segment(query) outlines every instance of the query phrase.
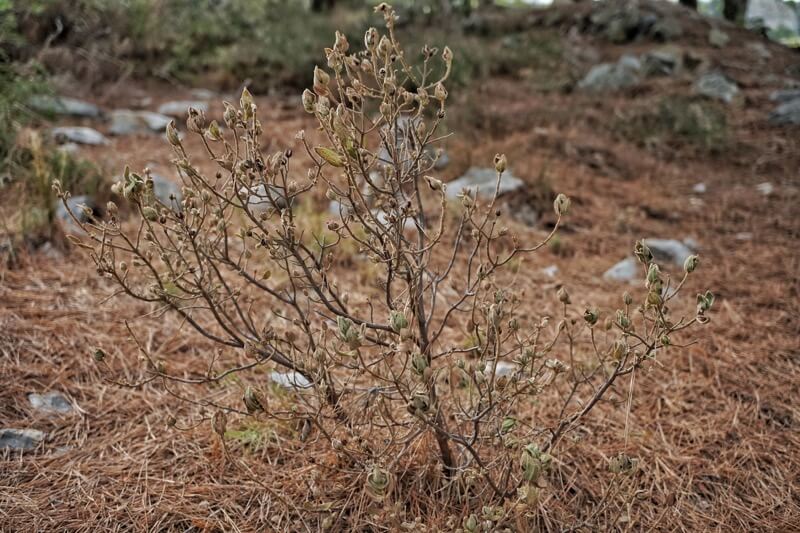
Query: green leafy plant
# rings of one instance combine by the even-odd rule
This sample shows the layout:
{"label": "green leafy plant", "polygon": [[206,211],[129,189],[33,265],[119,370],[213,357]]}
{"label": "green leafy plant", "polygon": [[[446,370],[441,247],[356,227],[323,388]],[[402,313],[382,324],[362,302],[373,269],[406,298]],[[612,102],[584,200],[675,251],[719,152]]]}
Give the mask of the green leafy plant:
{"label": "green leafy plant", "polygon": [[[203,172],[173,124],[166,129],[184,185],[182,201],[159,202],[148,174],[128,170],[114,189],[139,216],[133,229],[116,218],[117,204],[109,203],[107,218],[82,225],[89,236],[83,242],[100,272],[129,296],[178,314],[200,334],[239,355],[239,364],[189,379],[143,352],[148,363],[145,380],[200,384],[265,366],[281,369],[292,398],[290,407],[268,395],[263,373],[249,377],[239,406],[204,399],[196,401],[216,412],[212,421],[215,432],[224,437],[229,415],[291,421],[303,428],[298,439],[313,435],[346,465],[340,473],[359,483],[366,498],[385,503],[404,501],[408,469],[424,471],[432,460],[439,474],[414,476],[445,506],[480,510],[481,527],[497,528],[528,517],[537,507],[548,473],[559,459],[559,443],[583,421],[620,379],[652,361],[668,346],[676,346],[686,328],[705,322],[714,297],[704,292],[693,317],[671,318],[669,304],[699,264],[693,255],[677,285],[661,272],[645,242],[634,248],[648,282],[637,301],[626,292],[620,307],[603,318],[596,309],[576,309],[565,286],[555,294],[560,311],[553,319],[528,317],[512,274],[518,259],[546,247],[570,210],[570,199],[560,193],[552,204],[557,221],[551,234],[538,242],[528,242],[505,227],[498,192],[508,162],[503,154],[494,157],[497,180],[494,191],[452,191],[434,175],[435,150],[448,98],[446,83],[454,62],[452,50],[425,47],[417,65],[396,41],[394,9],[383,3],[375,9],[385,17],[386,33],[370,28],[358,53],[340,32],[326,53],[328,69],[314,68],[313,88],[302,93],[302,106],[319,125],[319,133],[295,137],[311,164],[301,176],[294,171],[296,156],[291,148],[265,154],[259,141],[263,128],[253,96],[245,89],[237,106],[226,102],[221,124],[190,108],[186,127],[204,146],[204,155],[220,169],[214,174]],[[355,285],[350,271],[336,265],[342,247],[350,246],[378,272],[371,286]],[[298,215],[298,207],[323,195],[333,211],[323,230]],[[617,473],[630,473],[636,462],[624,455],[612,464]],[[462,524],[467,531],[477,531],[478,517],[471,514]],[[65,201],[70,195],[57,184],[56,189]],[[286,512],[295,516],[297,508],[286,504]],[[511,500],[518,506],[494,507]]]}

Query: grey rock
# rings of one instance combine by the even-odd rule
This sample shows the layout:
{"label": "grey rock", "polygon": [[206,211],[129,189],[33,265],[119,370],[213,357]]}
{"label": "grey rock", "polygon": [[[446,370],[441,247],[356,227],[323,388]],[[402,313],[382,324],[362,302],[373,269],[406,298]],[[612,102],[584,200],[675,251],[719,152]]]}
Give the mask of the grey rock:
{"label": "grey rock", "polygon": [[73,407],[70,401],[60,393],[55,391],[51,391],[44,394],[32,393],[28,395],[29,402],[34,409],[47,413],[54,413],[67,414],[73,411]]}
{"label": "grey rock", "polygon": [[703,194],[707,192],[707,186],[704,182],[700,182],[700,183],[695,184],[692,189],[695,193],[699,194]]}
{"label": "grey rock", "polygon": [[106,145],[110,141],[101,133],[93,128],[78,126],[80,127],[58,127],[51,130],[52,135],[58,142],[70,142],[89,145]]}
{"label": "grey rock", "polygon": [[769,182],[764,182],[756,185],[756,190],[760,193],[765,196],[769,196],[774,192],[775,188],[773,184]]}
{"label": "grey rock", "polygon": [[67,208],[59,199],[56,206],[56,216],[65,230],[78,230],[77,225],[69,213],[73,213],[80,222],[86,222],[90,219],[81,207],[85,206],[96,212],[97,206],[93,199],[87,195],[80,195],[68,198],[66,202]]}
{"label": "grey rock", "polygon": [[308,379],[298,372],[294,371],[282,372],[276,371],[272,371],[269,376],[271,381],[286,388],[309,388],[313,385]]}
{"label": "grey rock", "polygon": [[0,450],[4,449],[17,450],[31,450],[37,447],[44,438],[45,434],[41,430],[29,429],[4,428],[0,430]]}
{"label": "grey rock", "polygon": [[[470,167],[466,173],[457,179],[447,183],[446,196],[450,199],[456,199],[464,189],[469,189],[479,195],[490,197],[494,194],[495,189],[497,185],[497,172],[493,169],[488,168]],[[502,175],[499,186],[499,196],[519,189],[524,186],[524,182],[512,174],[510,170],[506,170]]]}
{"label": "grey rock", "polygon": [[717,48],[723,48],[730,42],[730,38],[727,33],[717,28],[712,28],[709,32],[708,38],[709,44]]}
{"label": "grey rock", "polygon": [[182,198],[181,186],[175,181],[155,173],[151,173],[151,177],[153,180],[153,192],[157,199],[167,206],[175,207],[170,197],[173,194],[179,207]]}
{"label": "grey rock", "polygon": [[800,125],[800,97],[781,104],[769,115],[769,120],[772,124],[781,125]]}
{"label": "grey rock", "polygon": [[734,239],[741,241],[748,241],[753,239],[754,235],[752,232],[739,232],[734,235]]}
{"label": "grey rock", "polygon": [[[513,363],[505,361],[497,361],[495,369],[495,375],[499,377],[505,376],[510,377],[514,375],[518,369],[517,365]],[[491,369],[491,365],[487,365],[486,374],[490,373]]]}
{"label": "grey rock", "polygon": [[778,103],[784,103],[789,102],[793,100],[800,99],[800,89],[787,89],[785,90],[778,90],[771,93],[769,97],[771,101]]}
{"label": "grey rock", "polygon": [[578,84],[578,88],[590,92],[603,92],[614,91],[636,85],[640,82],[639,73],[641,68],[641,64],[638,59],[632,56],[626,55],[619,59],[616,63],[605,63],[592,67],[590,70]]}
{"label": "grey rock", "polygon": [[736,84],[720,73],[713,72],[702,75],[697,80],[694,85],[695,92],[706,97],[720,100],[729,104],[733,102],[739,94],[739,89]]}
{"label": "grey rock", "polygon": [[697,252],[700,248],[701,247],[700,243],[696,239],[692,237],[688,237],[683,240],[683,243],[693,252]]}
{"label": "grey rock", "polygon": [[669,41],[679,39],[683,34],[683,29],[681,24],[676,18],[670,17],[661,17],[653,24],[648,33],[655,39],[665,41]]}
{"label": "grey rock", "polygon": [[91,103],[68,97],[41,95],[35,95],[29,101],[29,105],[36,110],[44,113],[48,113],[60,115],[68,115],[81,117],[95,118],[101,116],[101,111],[98,107]]}
{"label": "grey rock", "polygon": [[663,239],[649,238],[644,241],[650,249],[656,261],[673,263],[682,267],[685,261],[693,252],[684,242],[672,239]]}
{"label": "grey rock", "polygon": [[115,110],[111,112],[111,124],[109,132],[113,135],[125,135],[152,132],[164,132],[167,125],[172,120],[169,116],[149,111],[139,111],[123,109],[119,110]]}
{"label": "grey rock", "polygon": [[746,47],[750,50],[756,55],[759,60],[765,61],[771,59],[772,54],[764,43],[757,41],[746,43]]}
{"label": "grey rock", "polygon": [[172,101],[164,103],[158,107],[158,113],[178,118],[185,118],[187,115],[190,107],[202,112],[207,113],[209,108],[208,103],[200,100],[183,100],[179,101]]}
{"label": "grey rock", "polygon": [[632,281],[638,277],[640,268],[639,263],[635,257],[629,257],[617,263],[605,272],[602,276],[606,279],[617,281]]}
{"label": "grey rock", "polygon": [[276,206],[281,209],[285,208],[286,206],[282,189],[275,186],[262,184],[251,188],[248,195],[248,191],[245,187],[241,188],[239,192],[241,196],[248,196],[248,206],[252,213],[257,214],[264,213]]}
{"label": "grey rock", "polygon": [[68,142],[57,146],[57,150],[64,153],[71,155],[76,155],[80,150],[80,146],[76,143],[72,142]]}
{"label": "grey rock", "polygon": [[800,21],[798,21],[798,14],[790,4],[781,0],[748,0],[745,15],[745,21],[748,26],[753,27],[763,27],[772,30],[779,30],[783,28],[795,33],[800,32]]}
{"label": "grey rock", "polygon": [[541,269],[541,272],[548,277],[553,278],[558,274],[559,270],[558,266],[554,265],[550,265]]}
{"label": "grey rock", "polygon": [[642,71],[645,76],[667,76],[671,75],[677,71],[681,63],[680,55],[678,51],[663,49],[665,50],[655,50],[648,52],[642,56],[641,61],[642,67]]}
{"label": "grey rock", "polygon": [[215,99],[218,95],[213,91],[208,89],[200,88],[195,88],[190,91],[190,94],[193,99],[206,101]]}

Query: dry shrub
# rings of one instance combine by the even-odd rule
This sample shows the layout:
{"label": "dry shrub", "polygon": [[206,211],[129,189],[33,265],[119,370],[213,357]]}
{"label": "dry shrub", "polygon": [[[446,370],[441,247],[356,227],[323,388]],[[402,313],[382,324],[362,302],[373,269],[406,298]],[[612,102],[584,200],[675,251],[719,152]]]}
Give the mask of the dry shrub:
{"label": "dry shrub", "polygon": [[[565,287],[557,291],[562,316],[537,318],[518,314],[524,296],[513,289],[519,259],[548,245],[568,212],[570,199],[559,194],[554,201],[555,228],[542,242],[524,242],[503,223],[497,195],[507,164],[504,154],[494,157],[497,180],[493,191],[464,190],[448,196],[447,185],[432,175],[448,96],[445,86],[453,62],[452,51],[424,48],[420,66],[412,65],[395,39],[393,8],[381,3],[387,31],[367,30],[364,50],[353,54],[341,33],[326,52],[329,70],[315,69],[313,90],[304,91],[302,105],[319,123],[318,145],[302,132],[296,137],[313,163],[303,177],[293,172],[291,149],[265,155],[259,143],[262,127],[252,95],[245,89],[237,108],[225,102],[224,127],[191,109],[186,129],[203,140],[206,155],[220,168],[213,176],[200,171],[173,124],[166,130],[184,186],[182,200],[159,201],[151,177],[128,170],[115,189],[139,215],[133,230],[117,218],[117,205],[108,203],[108,218],[81,225],[89,237],[79,244],[89,250],[100,274],[113,280],[121,292],[151,305],[154,312],[172,312],[235,358],[210,355],[204,373],[177,371],[139,344],[147,368],[140,381],[125,385],[160,382],[170,394],[203,407],[212,427],[230,452],[232,439],[254,446],[274,432],[294,431],[294,439],[324,442],[335,458],[334,469],[360,496],[311,491],[319,504],[312,509],[264,486],[295,528],[370,527],[372,516],[364,516],[364,499],[374,502],[367,511],[400,528],[402,509],[420,489],[444,512],[464,517],[447,525],[472,531],[524,526],[537,517],[541,492],[559,490],[546,480],[552,464],[569,462],[558,446],[619,380],[655,359],[664,347],[678,345],[685,329],[705,322],[714,297],[708,292],[698,295],[696,316],[673,318],[668,307],[699,263],[695,255],[687,260],[678,284],[662,273],[643,241],[634,247],[647,279],[645,292],[636,299],[626,291],[620,308],[604,317],[595,309],[576,310]],[[242,387],[242,404],[232,405],[191,393],[193,386]],[[316,216],[298,216],[315,201],[321,188],[337,213],[321,228]],[[626,476],[636,469],[636,461],[622,452],[610,461],[617,489],[626,491]],[[355,283],[343,254],[369,267],[368,285]],[[285,383],[288,394],[267,387],[270,380]],[[336,497],[350,512],[330,512]],[[254,417],[254,422],[229,428],[240,417]],[[263,367],[281,368],[268,380]],[[101,363],[107,355],[99,348],[95,358]],[[605,497],[590,515],[601,514]],[[217,361],[239,361],[223,368]]]}

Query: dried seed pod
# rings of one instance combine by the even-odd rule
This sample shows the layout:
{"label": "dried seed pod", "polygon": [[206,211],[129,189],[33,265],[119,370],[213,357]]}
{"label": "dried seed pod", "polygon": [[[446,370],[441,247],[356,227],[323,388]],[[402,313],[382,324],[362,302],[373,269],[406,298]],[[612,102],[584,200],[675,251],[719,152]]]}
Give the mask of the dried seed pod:
{"label": "dried seed pod", "polygon": [[497,172],[502,174],[506,170],[507,166],[507,159],[505,154],[496,154],[494,157],[494,165]]}
{"label": "dried seed pod", "polygon": [[248,412],[249,413],[266,412],[266,399],[257,391],[248,386],[245,391],[243,397],[243,401]]}
{"label": "dried seed pod", "polygon": [[393,484],[391,473],[386,470],[381,468],[377,465],[374,465],[368,474],[366,480],[366,489],[368,494],[377,501],[382,501],[388,496],[391,491]]}
{"label": "dried seed pod", "polygon": [[224,437],[226,431],[227,425],[227,416],[223,410],[219,410],[214,413],[212,420],[212,427],[215,433],[220,437]]}
{"label": "dried seed pod", "polygon": [[567,214],[571,205],[571,201],[566,195],[562,194],[558,194],[554,202],[554,210],[557,216],[561,217]]}

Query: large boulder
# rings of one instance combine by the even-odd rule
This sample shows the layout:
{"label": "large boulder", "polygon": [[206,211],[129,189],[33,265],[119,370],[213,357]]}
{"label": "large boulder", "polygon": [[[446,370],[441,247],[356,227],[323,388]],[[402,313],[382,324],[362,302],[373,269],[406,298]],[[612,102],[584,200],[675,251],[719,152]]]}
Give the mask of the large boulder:
{"label": "large boulder", "polygon": [[578,84],[578,88],[590,92],[607,92],[614,91],[633,86],[639,83],[640,77],[641,63],[635,56],[625,55],[615,63],[604,63],[593,67]]}
{"label": "large boulder", "polygon": [[647,238],[645,243],[650,249],[656,261],[663,262],[669,262],[682,267],[685,261],[693,252],[685,242],[673,239],[667,239]]}
{"label": "large boulder", "polygon": [[636,258],[632,257],[628,257],[609,268],[603,275],[604,278],[610,280],[627,282],[635,280],[640,273],[640,265]]}

